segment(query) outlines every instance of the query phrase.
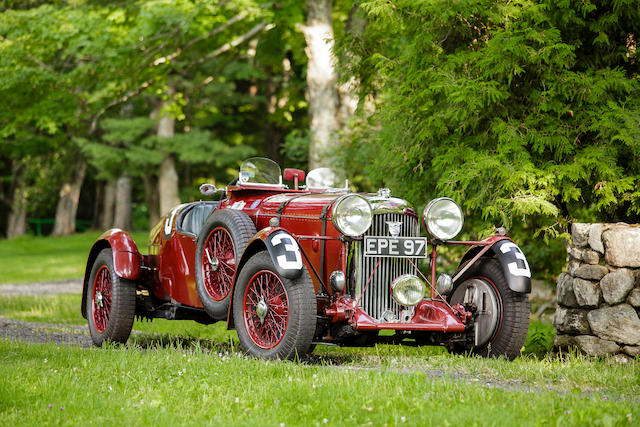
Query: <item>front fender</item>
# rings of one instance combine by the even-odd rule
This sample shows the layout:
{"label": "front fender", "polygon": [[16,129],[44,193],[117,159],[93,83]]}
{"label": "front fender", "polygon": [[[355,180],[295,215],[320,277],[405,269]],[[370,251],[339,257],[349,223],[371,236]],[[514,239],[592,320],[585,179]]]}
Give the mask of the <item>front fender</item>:
{"label": "front fender", "polygon": [[[242,255],[237,267],[233,285],[235,290],[238,274],[251,256],[265,249],[267,249],[276,270],[279,275],[286,278],[294,280],[300,277],[303,271],[302,254],[297,242],[292,235],[284,229],[279,227],[268,227],[259,231],[248,244]],[[232,310],[233,304],[233,290],[232,290],[227,326],[230,330],[234,327]]]}
{"label": "front fender", "polygon": [[101,251],[106,248],[110,248],[112,252],[115,272],[119,277],[130,280],[136,280],[140,278],[141,272],[141,261],[142,257],[134,241],[129,234],[119,229],[111,229],[102,234],[95,242],[90,251],[85,270],[83,284],[82,307],[82,314],[86,319],[86,310],[85,306],[88,283],[93,265],[96,258]]}
{"label": "front fender", "polygon": [[256,253],[266,248],[278,274],[283,277],[294,280],[300,277],[303,271],[302,253],[294,237],[283,228],[269,227],[259,231],[249,243],[243,254],[239,263],[238,271],[247,260]]}
{"label": "front fender", "polygon": [[510,240],[501,240],[493,245],[491,248],[501,265],[509,287],[512,291],[522,293],[531,293],[531,273],[528,262],[523,252],[515,243]]}
{"label": "front fender", "polygon": [[475,246],[466,253],[463,258],[461,264],[474,258],[485,246],[490,246],[489,250],[492,252],[500,263],[509,287],[512,291],[522,293],[531,293],[531,274],[529,265],[524,254],[518,246],[507,237],[497,236],[493,236],[481,242],[487,245]]}

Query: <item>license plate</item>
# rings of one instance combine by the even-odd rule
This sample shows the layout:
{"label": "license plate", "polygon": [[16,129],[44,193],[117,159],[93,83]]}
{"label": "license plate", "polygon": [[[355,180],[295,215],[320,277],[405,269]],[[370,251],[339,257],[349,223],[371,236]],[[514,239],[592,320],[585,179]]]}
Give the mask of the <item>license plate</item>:
{"label": "license plate", "polygon": [[365,248],[364,253],[365,257],[387,257],[410,258],[427,258],[427,239],[422,237],[383,237],[365,236],[364,244]]}

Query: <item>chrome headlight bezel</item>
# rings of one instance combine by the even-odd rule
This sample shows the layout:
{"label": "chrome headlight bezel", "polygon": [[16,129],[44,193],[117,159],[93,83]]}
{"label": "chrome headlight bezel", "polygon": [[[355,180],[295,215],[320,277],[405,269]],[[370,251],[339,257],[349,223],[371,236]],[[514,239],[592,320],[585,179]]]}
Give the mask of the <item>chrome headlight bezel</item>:
{"label": "chrome headlight bezel", "polygon": [[[432,200],[428,203],[423,212],[423,223],[428,234],[433,237],[443,241],[450,240],[456,237],[460,232],[464,223],[464,217],[461,208],[453,199],[446,197],[441,197]],[[452,222],[452,224],[442,224],[447,221]]]}
{"label": "chrome headlight bezel", "polygon": [[405,274],[394,279],[391,285],[392,297],[400,305],[407,307],[415,306],[423,300],[426,294],[426,285],[419,277],[411,274]]}
{"label": "chrome headlight bezel", "polygon": [[[371,226],[373,219],[373,211],[371,206],[367,200],[363,197],[355,194],[348,194],[339,198],[335,203],[332,213],[332,221],[337,230],[343,234],[350,237],[357,237],[363,235]],[[354,210],[359,208],[360,218],[353,218]]]}

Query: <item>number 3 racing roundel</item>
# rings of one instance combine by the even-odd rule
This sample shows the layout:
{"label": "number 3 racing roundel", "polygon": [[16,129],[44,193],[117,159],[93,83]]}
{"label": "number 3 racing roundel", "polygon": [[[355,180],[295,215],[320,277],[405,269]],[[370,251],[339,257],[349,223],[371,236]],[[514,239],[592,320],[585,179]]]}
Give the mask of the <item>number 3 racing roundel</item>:
{"label": "number 3 racing roundel", "polygon": [[301,251],[295,239],[290,234],[283,230],[279,230],[269,235],[265,242],[267,248],[278,273],[282,276],[291,279],[296,279],[301,275],[303,266]]}
{"label": "number 3 racing roundel", "polygon": [[531,289],[531,272],[525,255],[517,245],[511,241],[505,239],[496,243],[492,248],[502,266],[504,274],[510,289],[516,292],[530,293]]}

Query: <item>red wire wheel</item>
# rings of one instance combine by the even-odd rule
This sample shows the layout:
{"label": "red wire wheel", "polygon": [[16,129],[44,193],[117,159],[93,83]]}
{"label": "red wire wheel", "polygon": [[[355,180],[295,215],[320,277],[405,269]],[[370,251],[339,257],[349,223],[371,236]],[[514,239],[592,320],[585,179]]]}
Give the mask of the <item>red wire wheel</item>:
{"label": "red wire wheel", "polygon": [[246,329],[249,336],[256,345],[263,349],[271,349],[277,346],[282,340],[286,332],[289,319],[289,299],[285,288],[279,276],[270,270],[261,270],[251,278],[244,292],[243,306],[243,315]]}
{"label": "red wire wheel", "polygon": [[211,298],[216,301],[220,301],[227,297],[231,289],[236,268],[235,249],[231,235],[224,227],[217,227],[210,232],[205,241],[201,262],[202,267],[202,275],[204,287]]}
{"label": "red wire wheel", "polygon": [[99,252],[93,261],[90,274],[83,291],[83,313],[87,319],[91,338],[96,346],[101,346],[105,341],[121,343],[126,343],[130,334],[134,319],[136,306],[136,289],[137,283],[118,276],[114,268],[112,248],[106,248]]}
{"label": "red wire wheel", "polygon": [[239,271],[233,293],[232,314],[240,345],[244,352],[251,356],[266,359],[294,359],[305,355],[311,348],[314,335],[316,331],[317,313],[317,301],[313,283],[306,269],[302,271],[300,276],[294,279],[288,278],[279,274],[268,251],[264,250],[253,255],[243,265]]}
{"label": "red wire wheel", "polygon": [[95,276],[93,283],[92,298],[92,314],[96,330],[100,333],[104,333],[107,327],[109,321],[112,301],[112,289],[111,276],[107,266],[103,265],[99,269]]}

